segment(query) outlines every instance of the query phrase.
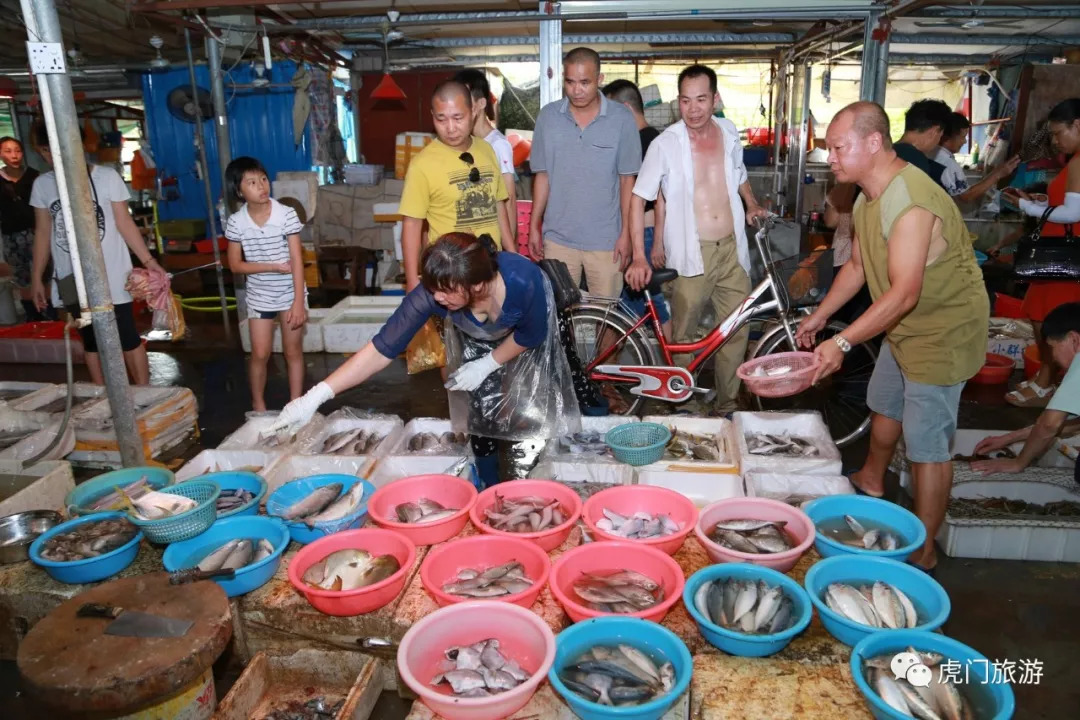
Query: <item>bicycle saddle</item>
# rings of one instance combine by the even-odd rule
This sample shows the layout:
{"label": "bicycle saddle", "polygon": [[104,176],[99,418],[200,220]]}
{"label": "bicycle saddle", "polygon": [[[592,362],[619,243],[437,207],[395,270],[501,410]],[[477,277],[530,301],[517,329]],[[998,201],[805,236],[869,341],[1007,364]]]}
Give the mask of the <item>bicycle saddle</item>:
{"label": "bicycle saddle", "polygon": [[648,286],[650,292],[656,293],[660,291],[659,285],[678,278],[678,271],[670,268],[653,269],[652,277]]}

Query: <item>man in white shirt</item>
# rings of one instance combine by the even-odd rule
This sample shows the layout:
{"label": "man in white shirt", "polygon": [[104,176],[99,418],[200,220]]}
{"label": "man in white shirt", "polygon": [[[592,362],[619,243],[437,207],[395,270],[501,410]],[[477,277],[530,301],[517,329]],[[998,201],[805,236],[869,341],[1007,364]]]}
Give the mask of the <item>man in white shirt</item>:
{"label": "man in white shirt", "polygon": [[965,204],[979,201],[985,193],[993,189],[999,181],[1013,174],[1020,161],[1019,155],[1015,155],[1006,162],[991,171],[981,181],[970,187],[963,169],[953,156],[966,144],[971,124],[967,117],[954,111],[933,159],[945,167],[942,176],[942,184],[945,189],[963,209]]}
{"label": "man in white shirt", "polygon": [[[626,282],[637,290],[645,286],[651,277],[650,263],[644,252],[644,216],[646,200],[655,200],[661,188],[667,203],[663,232],[663,249],[668,267],[679,271],[671,297],[674,343],[692,342],[707,300],[711,300],[715,313],[721,320],[743,301],[750,291],[749,271],[750,259],[745,223],[768,214],[757,203],[747,178],[738,131],[731,121],[712,116],[719,101],[715,72],[706,66],[692,65],[680,72],[678,83],[681,121],[671,126],[652,142],[635,183],[630,213],[633,260],[626,274]],[[748,330],[744,328],[725,343],[715,356],[716,411],[723,412],[735,411],[739,384],[735,371],[746,353]]]}

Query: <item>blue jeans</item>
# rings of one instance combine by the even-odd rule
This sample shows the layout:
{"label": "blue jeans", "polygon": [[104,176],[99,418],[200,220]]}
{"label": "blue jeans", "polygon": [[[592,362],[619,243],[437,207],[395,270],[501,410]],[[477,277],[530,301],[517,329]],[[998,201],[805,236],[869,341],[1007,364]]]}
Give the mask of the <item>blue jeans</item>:
{"label": "blue jeans", "polygon": [[[636,315],[641,316],[645,314],[646,308],[644,293],[635,291],[624,285],[621,297],[621,301],[632,310]],[[652,298],[661,323],[667,323],[671,318],[668,304],[662,292],[654,292]],[[644,228],[644,244],[646,261],[650,261],[654,240],[654,228]]]}

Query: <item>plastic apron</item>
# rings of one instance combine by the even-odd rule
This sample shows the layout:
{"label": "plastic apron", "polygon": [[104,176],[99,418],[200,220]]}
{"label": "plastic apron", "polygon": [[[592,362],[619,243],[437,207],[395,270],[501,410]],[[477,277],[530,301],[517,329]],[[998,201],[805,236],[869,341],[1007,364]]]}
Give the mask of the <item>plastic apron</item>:
{"label": "plastic apron", "polygon": [[[547,335],[540,345],[528,349],[489,375],[477,389],[471,392],[455,391],[449,393],[450,418],[454,430],[484,437],[513,441],[553,438],[580,430],[580,412],[566,355],[560,342],[553,294],[548,277],[543,275],[547,314]],[[513,332],[513,328],[498,327],[492,323],[478,325],[456,313],[448,315],[444,328],[448,370],[451,374],[464,364],[488,354]]]}

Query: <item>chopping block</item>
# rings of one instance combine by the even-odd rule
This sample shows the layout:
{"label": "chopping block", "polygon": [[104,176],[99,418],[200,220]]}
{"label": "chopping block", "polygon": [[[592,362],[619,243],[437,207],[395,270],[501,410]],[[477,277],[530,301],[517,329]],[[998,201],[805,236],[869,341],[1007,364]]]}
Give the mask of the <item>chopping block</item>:
{"label": "chopping block", "polygon": [[[191,685],[210,668],[224,650],[232,634],[231,609],[224,590],[211,580],[170,586],[167,572],[157,572],[114,580],[95,586],[58,606],[33,627],[18,648],[17,665],[27,691],[34,700],[64,713],[63,717],[113,717],[155,704]],[[108,620],[77,617],[76,612],[84,603],[98,603],[194,623],[183,637],[167,638],[126,637],[105,634]]]}

